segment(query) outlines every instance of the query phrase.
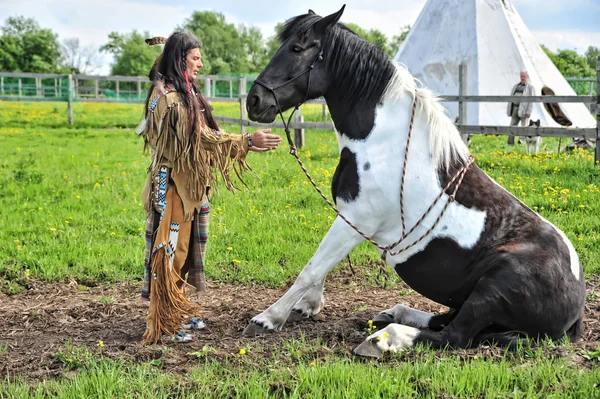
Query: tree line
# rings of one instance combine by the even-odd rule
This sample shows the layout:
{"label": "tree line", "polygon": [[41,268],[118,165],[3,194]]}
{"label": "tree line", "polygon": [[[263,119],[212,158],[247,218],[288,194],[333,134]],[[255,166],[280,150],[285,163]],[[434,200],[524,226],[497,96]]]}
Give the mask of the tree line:
{"label": "tree line", "polygon": [[[101,66],[101,52],[113,54],[114,60],[111,69],[111,75],[145,76],[161,51],[161,46],[148,46],[143,40],[154,35],[149,32],[111,32],[108,36],[106,43],[99,47],[81,45],[78,38],[68,38],[61,41],[51,29],[43,28],[33,19],[15,15],[7,19],[1,29],[0,42],[0,71],[11,72],[56,73],[92,73]],[[201,39],[204,65],[202,74],[257,74],[263,69],[279,47],[277,34],[283,23],[278,23],[272,36],[265,38],[258,28],[241,23],[237,26],[228,22],[222,13],[209,11],[196,11],[174,30],[188,30]],[[596,62],[600,49],[591,45],[583,56],[572,50],[560,50],[553,52],[541,46],[564,76],[590,77],[595,76]],[[400,28],[398,34],[390,38],[377,29],[366,30],[354,23],[347,23],[348,27],[365,39],[375,44],[390,56],[394,55],[408,34],[410,26]]]}

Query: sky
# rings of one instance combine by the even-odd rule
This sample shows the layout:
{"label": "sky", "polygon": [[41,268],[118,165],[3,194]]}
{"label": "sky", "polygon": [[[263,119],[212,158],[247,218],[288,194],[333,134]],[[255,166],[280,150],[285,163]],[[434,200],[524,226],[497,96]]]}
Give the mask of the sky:
{"label": "sky", "polygon": [[[140,32],[148,32],[153,36],[167,36],[196,11],[216,11],[224,14],[228,22],[258,27],[266,38],[273,35],[276,24],[296,15],[306,13],[309,8],[323,16],[336,11],[345,3],[346,7],[341,22],[353,22],[366,29],[377,28],[390,37],[399,33],[404,25],[413,25],[427,0],[271,0],[237,1],[215,0],[179,0],[175,2],[160,0],[0,0],[0,24],[4,25],[7,17],[19,15],[35,19],[41,27],[50,29],[59,36],[59,40],[78,38],[82,45],[99,47],[107,42],[109,32],[128,33],[135,29]],[[600,0],[511,0],[527,26],[539,43],[554,51],[558,49],[571,49],[583,53],[590,45],[600,47]],[[102,53],[103,64],[95,73],[109,74],[112,59],[110,55]]]}

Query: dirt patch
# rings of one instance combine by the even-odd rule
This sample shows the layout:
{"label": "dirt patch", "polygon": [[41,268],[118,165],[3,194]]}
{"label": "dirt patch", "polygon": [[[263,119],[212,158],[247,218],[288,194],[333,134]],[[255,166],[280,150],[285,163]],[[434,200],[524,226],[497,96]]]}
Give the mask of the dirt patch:
{"label": "dirt patch", "polygon": [[[110,358],[146,362],[160,358],[163,367],[176,372],[192,367],[198,360],[189,354],[202,353],[209,347],[211,356],[218,358],[238,353],[240,348],[251,348],[255,356],[272,357],[274,353],[280,353],[283,346],[292,339],[319,343],[316,347],[332,356],[350,357],[352,349],[366,337],[367,320],[380,311],[399,303],[425,311],[436,313],[446,311],[445,307],[425,299],[402,283],[391,289],[361,286],[351,277],[338,275],[328,281],[325,291],[326,306],[317,319],[286,325],[283,332],[250,339],[242,337],[242,332],[250,318],[264,310],[281,296],[286,290],[243,285],[237,286],[211,282],[207,293],[197,300],[206,309],[202,316],[207,325],[206,329],[195,333],[195,340],[191,343],[176,345],[141,345],[140,341],[144,331],[147,305],[139,296],[140,282],[127,282],[111,285],[89,283],[51,284],[29,281],[29,290],[15,296],[0,296],[0,350],[0,375],[21,376],[36,381],[65,373],[69,365],[56,354],[69,348],[83,348]],[[593,350],[600,347],[600,285],[597,280],[588,283],[588,298],[583,340],[574,345],[574,350],[566,355],[562,349],[553,350],[560,356],[569,356],[578,364],[585,364],[586,360],[579,354],[583,350]],[[473,356],[485,351],[493,357],[502,354],[499,348],[480,348],[472,351],[455,351],[458,355]]]}

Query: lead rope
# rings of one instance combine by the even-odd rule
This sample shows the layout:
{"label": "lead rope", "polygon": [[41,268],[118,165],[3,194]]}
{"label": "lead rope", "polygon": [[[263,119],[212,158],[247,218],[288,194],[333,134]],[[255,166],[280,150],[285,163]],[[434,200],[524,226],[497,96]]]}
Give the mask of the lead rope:
{"label": "lead rope", "polygon": [[[381,257],[382,261],[380,271],[377,278],[377,281],[382,274],[384,275],[384,289],[387,285],[388,276],[385,261],[387,254],[395,256],[404,252],[416,245],[428,236],[437,226],[441,220],[451,202],[455,202],[455,197],[467,171],[474,160],[472,154],[468,159],[464,166],[454,175],[431,205],[411,229],[407,233],[406,228],[404,212],[404,185],[406,173],[409,148],[413,127],[416,110],[417,94],[415,89],[415,98],[413,102],[411,117],[407,138],[406,148],[404,156],[403,171],[401,181],[400,193],[402,233],[401,237],[395,242],[389,245],[385,246],[380,245],[349,221],[323,193],[307,170],[299,156],[296,148],[292,140],[289,129],[284,121],[285,130],[290,144],[290,154],[294,156],[307,178],[326,203],[334,210],[339,217],[364,238],[379,249],[383,251]],[[414,242],[396,251],[390,251],[401,243],[420,225],[451,187],[454,182],[457,182],[451,194],[448,198],[441,212],[431,227]],[[349,264],[351,265],[349,255],[348,257]],[[291,119],[291,115],[288,123]]]}
{"label": "lead rope", "polygon": [[[271,87],[256,78],[255,82],[272,93],[275,99],[278,112],[284,126],[290,150],[290,154],[294,156],[309,181],[322,198],[336,213],[339,217],[365,239],[382,251],[381,260],[381,268],[377,278],[384,274],[384,288],[386,287],[388,278],[385,262],[387,255],[395,256],[408,250],[426,238],[438,226],[450,203],[455,201],[455,197],[465,175],[475,158],[471,155],[461,169],[454,175],[431,205],[407,233],[404,212],[404,186],[406,174],[409,148],[413,127],[418,95],[416,88],[415,90],[410,122],[407,137],[400,188],[400,199],[402,231],[402,235],[395,243],[385,246],[381,246],[350,222],[323,193],[309,173],[298,155],[297,149],[292,139],[289,127],[294,114],[307,99],[309,94],[311,73],[318,62],[323,60],[323,51],[321,51],[309,67],[304,71],[285,82],[275,87]],[[308,72],[307,89],[303,101],[295,107],[286,122],[275,90],[297,79]],[[452,194],[448,196],[446,203],[432,226],[413,243],[394,252],[390,251],[404,241],[420,225],[451,187],[456,182]],[[354,270],[348,253],[348,263],[354,276]]]}

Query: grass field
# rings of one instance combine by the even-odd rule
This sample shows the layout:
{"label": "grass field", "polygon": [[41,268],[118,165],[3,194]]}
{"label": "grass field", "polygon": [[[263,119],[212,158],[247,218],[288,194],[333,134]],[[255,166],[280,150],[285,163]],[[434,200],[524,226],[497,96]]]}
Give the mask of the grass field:
{"label": "grass field", "polygon": [[[0,286],[3,293],[16,294],[24,290],[29,279],[48,281],[89,280],[106,283],[128,280],[139,281],[143,274],[144,214],[140,198],[149,159],[133,129],[141,118],[142,105],[114,104],[75,104],[74,126],[66,125],[66,103],[0,103]],[[522,349],[502,358],[464,356],[418,348],[380,363],[361,363],[344,354],[315,356],[326,343],[310,342],[299,345],[292,342],[267,361],[233,353],[225,365],[199,353],[198,364],[184,375],[175,374],[158,364],[143,364],[107,359],[87,349],[76,353],[78,374],[38,384],[11,378],[0,386],[0,397],[48,396],[69,397],[146,397],[148,392],[157,397],[268,397],[599,397],[600,373],[594,363],[574,366],[571,356],[548,357],[548,350]],[[299,272],[312,255],[335,216],[310,185],[284,145],[274,152],[248,155],[254,174],[246,177],[247,186],[234,195],[222,189],[213,200],[206,277],[228,283],[281,287]],[[600,274],[600,168],[593,168],[593,152],[580,150],[557,155],[558,139],[544,139],[540,155],[527,157],[524,147],[506,147],[504,136],[475,136],[471,148],[478,165],[511,192],[565,232],[577,249],[587,278]],[[333,131],[306,131],[306,147],[300,154],[318,183],[329,194],[330,181],[337,163],[338,150]],[[367,265],[379,260],[376,251],[364,243],[350,254],[354,264]],[[217,115],[238,116],[237,104],[215,104]],[[360,267],[360,272],[366,284],[375,284],[376,268]],[[320,119],[321,107],[302,109],[307,121]],[[0,356],[10,356],[10,349],[0,347]],[[238,127],[225,125],[225,130],[235,133]]]}

